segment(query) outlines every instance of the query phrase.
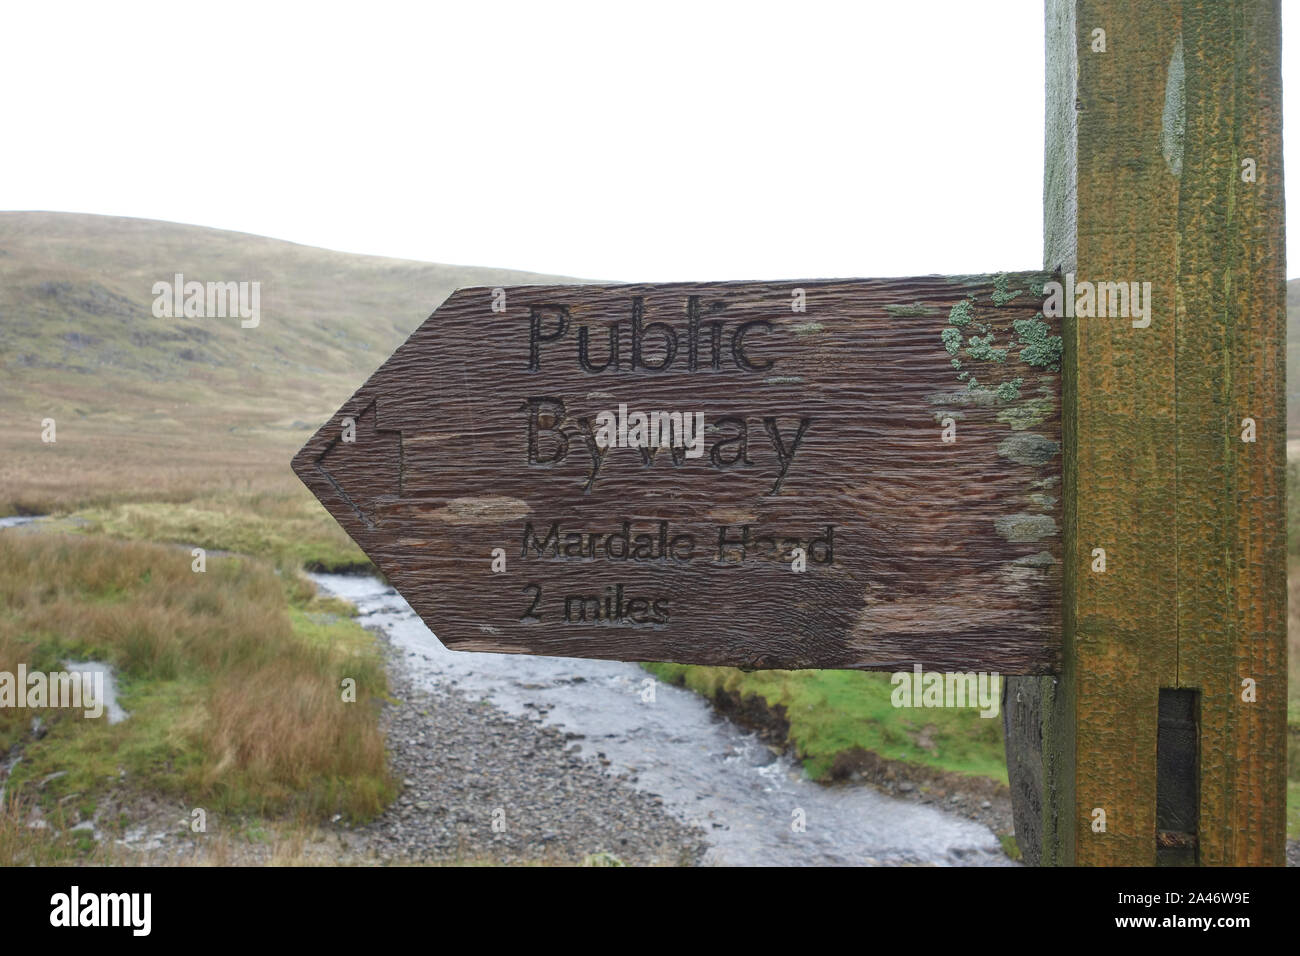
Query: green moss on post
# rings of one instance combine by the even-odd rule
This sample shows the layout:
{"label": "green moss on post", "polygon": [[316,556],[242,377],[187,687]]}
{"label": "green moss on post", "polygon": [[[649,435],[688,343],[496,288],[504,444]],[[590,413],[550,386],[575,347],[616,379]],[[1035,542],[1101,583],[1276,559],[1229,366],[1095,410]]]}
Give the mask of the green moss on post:
{"label": "green moss on post", "polygon": [[[1198,813],[1192,840],[1200,864],[1282,864],[1285,839],[1285,556],[1283,500],[1285,307],[1280,92],[1280,11],[1276,0],[1228,0],[1141,5],[1115,0],[1048,0],[1048,112],[1045,226],[1047,265],[1085,280],[1151,282],[1151,323],[1137,328],[1125,317],[1066,320],[1062,361],[1066,445],[1063,490],[1065,521],[1064,657],[1059,678],[1010,680],[1005,711],[1008,759],[1019,844],[1028,861],[1047,864],[1136,865],[1156,863],[1161,824],[1157,812],[1157,704],[1161,688],[1191,689],[1199,694]],[[1051,365],[1058,355],[1031,323],[1020,330],[1022,363]],[[1237,173],[1246,155],[1268,172],[1251,183]],[[1242,418],[1257,422],[1257,441],[1240,441]],[[1092,30],[1106,30],[1107,50],[1093,52]]]}

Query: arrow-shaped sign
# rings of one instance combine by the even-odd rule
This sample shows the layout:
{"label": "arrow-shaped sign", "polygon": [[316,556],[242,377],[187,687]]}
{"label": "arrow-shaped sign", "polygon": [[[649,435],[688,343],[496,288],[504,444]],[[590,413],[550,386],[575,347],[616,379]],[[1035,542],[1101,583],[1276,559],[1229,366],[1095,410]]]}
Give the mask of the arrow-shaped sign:
{"label": "arrow-shaped sign", "polygon": [[913,279],[464,289],[450,297],[299,452],[293,469],[448,647],[467,650],[781,668],[957,669],[1039,674],[1058,662],[1061,569],[1059,321],[1042,310],[1049,274],[1016,273],[997,276]]}

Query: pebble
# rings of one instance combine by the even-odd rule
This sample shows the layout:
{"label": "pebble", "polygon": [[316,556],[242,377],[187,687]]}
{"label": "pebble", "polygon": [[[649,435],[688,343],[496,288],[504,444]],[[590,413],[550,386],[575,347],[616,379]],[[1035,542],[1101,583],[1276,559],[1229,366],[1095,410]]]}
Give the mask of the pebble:
{"label": "pebble", "polygon": [[591,761],[578,757],[572,734],[503,712],[488,702],[471,700],[449,686],[430,691],[414,686],[382,630],[373,632],[387,655],[391,697],[398,703],[384,703],[380,722],[386,734],[391,774],[402,781],[403,792],[379,818],[353,827],[336,826],[337,837],[352,849],[389,862],[494,862],[506,864],[533,861],[581,863],[586,858],[633,864],[695,865],[707,849],[703,832],[667,813],[659,796],[642,792],[602,769],[604,754]]}

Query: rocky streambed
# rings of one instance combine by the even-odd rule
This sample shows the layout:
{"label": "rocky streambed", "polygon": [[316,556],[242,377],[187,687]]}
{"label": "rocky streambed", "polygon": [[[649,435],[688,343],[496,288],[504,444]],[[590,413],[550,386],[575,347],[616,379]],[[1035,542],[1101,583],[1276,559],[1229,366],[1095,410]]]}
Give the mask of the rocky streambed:
{"label": "rocky streambed", "polygon": [[939,808],[889,796],[870,786],[823,786],[805,779],[798,764],[753,734],[716,715],[708,703],[689,691],[663,684],[632,663],[447,652],[395,591],[371,576],[312,575],[321,590],[354,603],[362,624],[375,630],[386,648],[396,698],[384,716],[394,768],[404,782],[404,792],[384,816],[344,837],[360,852],[366,844],[382,859],[476,858],[577,860],[592,854],[607,854],[624,861],[729,865],[1010,865],[990,828]]}
{"label": "rocky streambed", "polygon": [[[507,862],[747,865],[1012,865],[985,820],[997,817],[1001,809],[967,795],[919,796],[912,782],[885,774],[879,788],[865,785],[824,786],[803,778],[801,766],[770,741],[718,715],[707,701],[688,691],[662,683],[633,663],[448,652],[393,589],[370,576],[314,574],[319,589],[355,604],[361,624],[374,631],[386,655],[392,696],[381,717],[391,764],[402,790],[383,815],[356,827],[339,820],[287,838],[240,839],[236,833],[261,831],[257,821],[212,821],[207,834],[195,835],[190,828],[192,809],[174,800],[126,791],[109,795],[93,818],[77,823],[113,851],[107,862],[215,862],[420,863]],[[113,839],[99,829],[98,817],[126,822],[125,832]],[[0,529],[27,523],[24,519],[0,519]],[[881,777],[867,768],[853,777]]]}

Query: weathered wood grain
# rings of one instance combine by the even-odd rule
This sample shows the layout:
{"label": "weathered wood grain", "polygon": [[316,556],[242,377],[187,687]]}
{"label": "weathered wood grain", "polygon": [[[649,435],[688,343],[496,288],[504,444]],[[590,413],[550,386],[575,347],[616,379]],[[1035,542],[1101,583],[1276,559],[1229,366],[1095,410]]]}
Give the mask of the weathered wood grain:
{"label": "weathered wood grain", "polygon": [[[1165,154],[1166,92],[1180,25],[1176,7],[1099,2],[1082,2],[1079,15],[1078,212],[1076,271],[1096,280],[1151,281],[1153,312],[1151,327],[1137,330],[1129,321],[1077,319],[1065,333],[1075,346],[1069,360],[1076,387],[1067,404],[1074,462],[1066,505],[1077,533],[1070,551],[1065,641],[1074,657],[1076,739],[1074,743],[1076,863],[1093,866],[1155,861],[1158,690],[1176,685],[1177,654],[1176,431],[1177,377],[1174,311],[1178,181]],[[1105,28],[1109,47],[1103,54],[1091,51],[1091,30]],[[1091,571],[1092,548],[1107,550],[1107,572]],[[1098,809],[1105,811],[1105,832],[1092,828]]]}
{"label": "weathered wood grain", "polygon": [[[1061,560],[1059,320],[1041,315],[1043,272],[978,277],[518,288],[505,289],[505,312],[493,311],[493,289],[461,289],[436,311],[294,459],[294,469],[448,647],[468,650],[780,668],[983,670],[1010,674],[1047,673],[1059,662]],[[701,458],[609,448],[594,475],[591,442],[598,412],[632,410],[702,412],[709,427]],[[691,554],[631,560],[608,557],[603,536],[594,557],[535,552],[551,529],[607,536],[625,525],[637,536],[692,535]],[[780,555],[718,558],[720,528],[734,541],[745,529],[780,539]],[[790,547],[826,537],[833,528],[833,560],[814,550],[803,574],[791,570]],[[668,323],[677,347],[664,370],[666,334],[651,323]],[[632,368],[634,314],[642,327],[640,361]],[[613,327],[618,329],[619,361],[605,368]],[[593,622],[598,606],[608,594],[613,618]],[[506,571],[491,572],[495,548],[505,550]],[[343,419],[355,419],[355,442],[342,441]],[[740,454],[736,438],[747,423],[748,456]],[[955,425],[955,442],[942,441],[945,419]],[[798,288],[806,295],[806,311],[792,310]],[[578,353],[583,329],[588,337],[585,368]],[[537,428],[530,455],[529,419]]]}
{"label": "weathered wood grain", "polygon": [[[1064,386],[1066,568],[1062,673],[1058,679],[1012,682],[1007,689],[1008,760],[1026,858],[1042,863],[1151,864],[1157,859],[1157,703],[1162,687],[1196,691],[1200,737],[1196,859],[1202,863],[1281,863],[1284,845],[1285,569],[1282,481],[1284,304],[1278,7],[1262,0],[1134,4],[1113,0],[1048,0],[1048,265],[1095,278],[1150,280],[1156,305],[1148,328],[1094,319],[1066,320]],[[1240,178],[1240,159],[1253,154],[1268,175],[1249,185]],[[1090,555],[1097,546],[1107,550],[1107,571],[1094,572]],[[1257,442],[1239,440],[1246,416],[1257,422]],[[1258,702],[1243,701],[1241,680],[1257,681]],[[1106,50],[1093,50],[1097,28],[1106,32]]]}
{"label": "weathered wood grain", "polygon": [[[1286,709],[1285,410],[1285,296],[1279,10],[1277,3],[1252,2],[1185,2],[1183,34],[1187,100],[1199,107],[1188,111],[1179,211],[1178,384],[1179,687],[1197,688],[1201,702],[1199,862],[1208,865],[1282,865],[1285,835]],[[1241,161],[1256,160],[1256,181],[1243,181]],[[1256,441],[1242,441],[1244,419],[1254,421]],[[1254,700],[1244,699],[1242,681],[1255,681]]]}

